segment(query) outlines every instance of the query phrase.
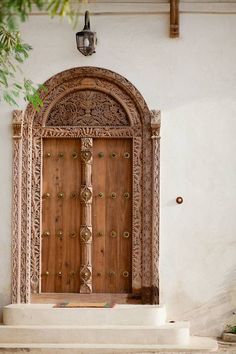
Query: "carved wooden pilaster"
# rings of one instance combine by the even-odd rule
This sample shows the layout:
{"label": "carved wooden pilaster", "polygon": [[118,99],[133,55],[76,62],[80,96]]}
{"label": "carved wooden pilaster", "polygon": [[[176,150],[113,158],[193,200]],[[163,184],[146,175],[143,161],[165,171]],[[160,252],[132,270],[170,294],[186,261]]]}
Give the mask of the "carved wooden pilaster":
{"label": "carved wooden pilaster", "polygon": [[132,250],[132,290],[134,294],[139,294],[141,290],[142,286],[142,249],[141,243],[142,241],[142,202],[141,198],[143,185],[142,184],[142,137],[135,137],[133,140],[133,227]]}
{"label": "carved wooden pilaster", "polygon": [[153,165],[152,174],[152,245],[151,249],[152,255],[152,274],[151,297],[151,304],[159,304],[159,220],[160,216],[159,209],[160,170],[160,130],[161,118],[160,111],[151,111],[151,119],[152,141],[152,167]]}
{"label": "carved wooden pilaster", "polygon": [[93,138],[81,138],[81,159],[82,163],[81,190],[80,195],[81,199],[81,203],[82,211],[81,209],[82,216],[80,232],[81,252],[81,261],[80,278],[81,280],[80,293],[92,293],[92,177],[92,156]]}
{"label": "carved wooden pilaster", "polygon": [[21,271],[20,267],[21,261],[21,184],[22,162],[22,136],[23,116],[23,112],[19,110],[15,110],[13,113],[12,128],[13,126],[13,196],[12,219],[12,303],[20,303],[21,301],[20,291],[21,277]]}
{"label": "carved wooden pilaster", "polygon": [[23,125],[22,138],[22,173],[21,196],[21,212],[22,216],[21,221],[21,303],[29,303],[31,296],[30,276],[31,256],[31,223],[32,211],[31,196],[32,192],[31,188],[32,157],[32,125],[24,121]]}
{"label": "carved wooden pilaster", "polygon": [[173,38],[178,38],[179,36],[179,0],[170,0],[170,37]]}

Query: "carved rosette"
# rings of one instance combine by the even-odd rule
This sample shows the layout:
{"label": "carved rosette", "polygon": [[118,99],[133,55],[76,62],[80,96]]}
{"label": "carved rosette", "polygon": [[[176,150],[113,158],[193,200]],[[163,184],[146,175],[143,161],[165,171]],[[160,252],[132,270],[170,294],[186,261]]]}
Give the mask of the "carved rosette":
{"label": "carved rosette", "polygon": [[80,281],[81,279],[80,293],[92,293],[92,152],[93,142],[92,138],[81,138],[81,147],[82,177],[82,182],[80,195],[82,210],[82,221],[80,230],[81,252],[81,258]]}

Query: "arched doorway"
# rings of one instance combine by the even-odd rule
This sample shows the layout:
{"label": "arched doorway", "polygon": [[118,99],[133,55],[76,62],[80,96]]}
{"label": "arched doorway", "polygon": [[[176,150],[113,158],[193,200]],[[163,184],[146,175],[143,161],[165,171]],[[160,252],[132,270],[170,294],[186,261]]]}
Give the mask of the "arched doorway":
{"label": "arched doorway", "polygon": [[90,67],[82,67],[68,70],[54,76],[45,83],[47,91],[42,93],[44,106],[39,113],[29,104],[25,112],[15,111],[13,117],[14,145],[13,178],[13,247],[12,302],[31,302],[31,294],[39,294],[43,292],[76,292],[90,294],[97,292],[125,292],[142,297],[143,303],[159,303],[159,145],[160,115],[158,111],[150,111],[138,90],[128,81],[118,74],[105,69]]}

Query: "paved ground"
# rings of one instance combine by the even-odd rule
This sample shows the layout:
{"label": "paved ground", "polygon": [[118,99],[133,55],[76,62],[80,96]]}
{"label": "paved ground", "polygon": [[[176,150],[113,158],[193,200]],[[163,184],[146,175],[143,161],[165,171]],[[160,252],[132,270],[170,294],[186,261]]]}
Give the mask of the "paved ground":
{"label": "paved ground", "polygon": [[[118,354],[116,353],[123,354],[157,354],[155,353],[162,354],[202,354],[209,354],[209,352],[205,351],[162,351],[164,350],[156,351],[149,350],[147,351],[133,351],[131,352],[127,350],[123,351],[109,350],[101,351],[97,349],[89,350],[82,350],[74,348],[67,349],[49,348],[42,348],[38,349],[34,348],[19,348],[15,349],[7,348],[0,348],[0,354],[26,354],[30,353],[31,354],[94,354]],[[229,343],[223,342],[219,340],[219,348],[217,352],[211,352],[218,354],[236,354],[236,343]]]}

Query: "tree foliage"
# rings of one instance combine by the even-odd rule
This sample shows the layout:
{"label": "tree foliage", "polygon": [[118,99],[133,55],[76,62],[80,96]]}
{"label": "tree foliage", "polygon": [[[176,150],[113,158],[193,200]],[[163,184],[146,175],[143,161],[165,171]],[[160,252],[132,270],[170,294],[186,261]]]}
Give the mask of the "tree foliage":
{"label": "tree foliage", "polygon": [[[70,22],[75,21],[79,18],[71,7],[71,0],[0,0],[0,100],[4,99],[9,105],[17,105],[17,101],[22,94],[26,101],[32,103],[37,110],[42,106],[42,102],[40,98],[39,89],[44,89],[42,85],[35,86],[31,80],[24,78],[21,68],[21,64],[29,57],[32,47],[28,44],[24,42],[19,31],[19,23],[26,21],[33,8],[47,12],[49,16],[53,17],[57,15],[68,18]],[[20,73],[21,79],[20,81],[16,80]],[[81,0],[77,0],[78,4]]]}

